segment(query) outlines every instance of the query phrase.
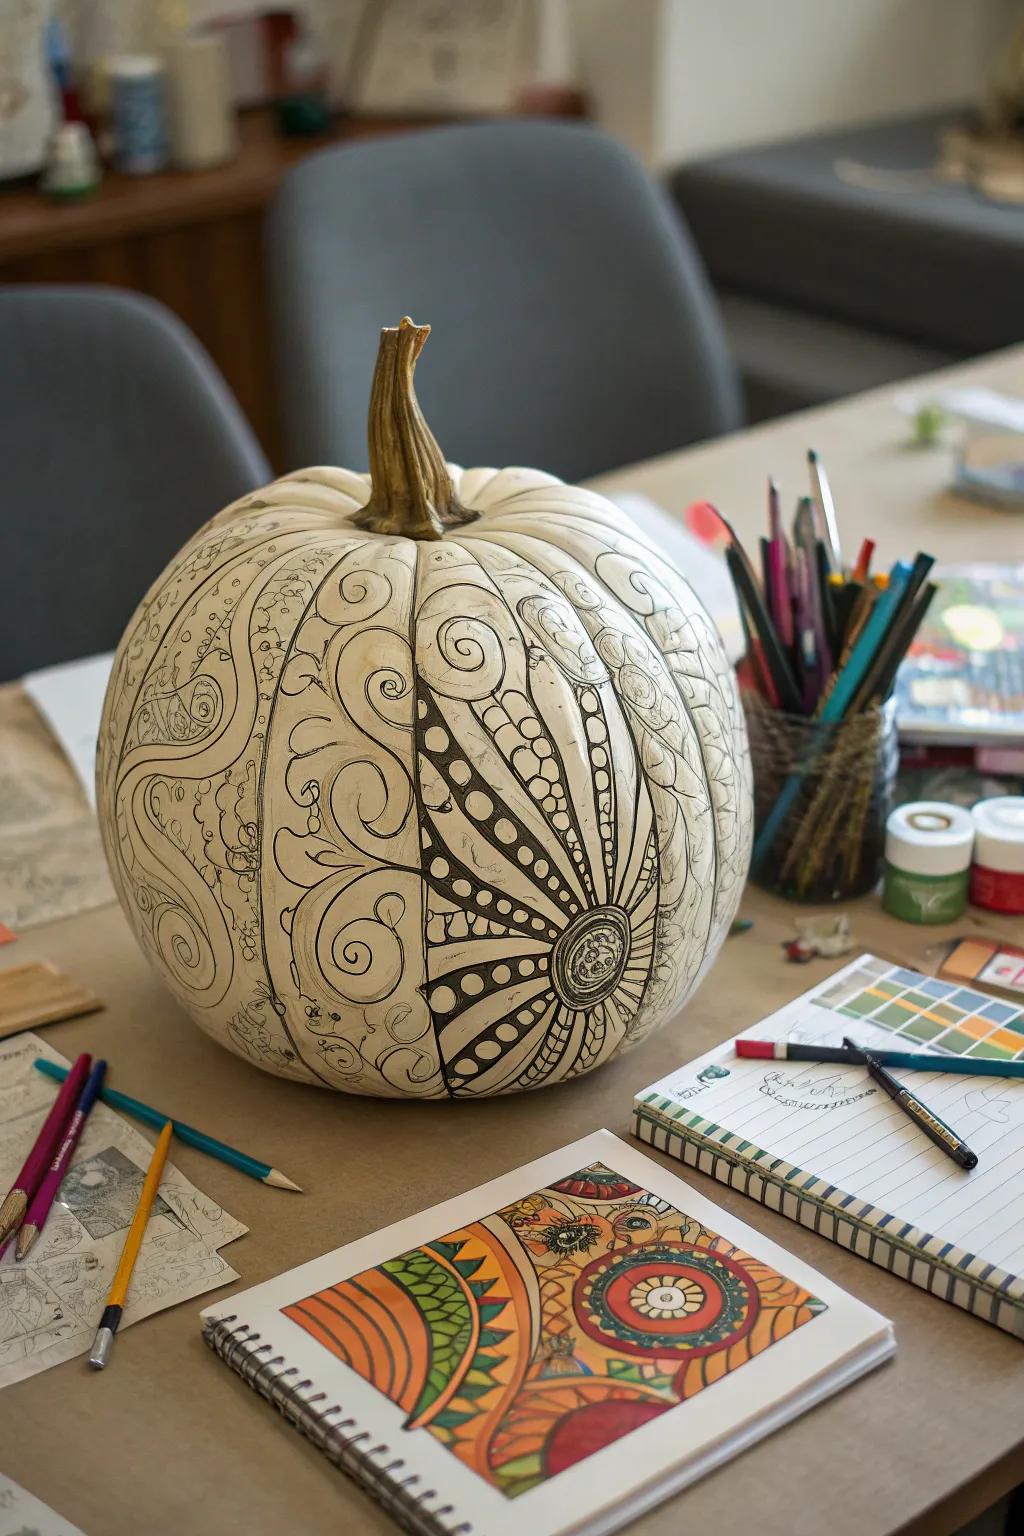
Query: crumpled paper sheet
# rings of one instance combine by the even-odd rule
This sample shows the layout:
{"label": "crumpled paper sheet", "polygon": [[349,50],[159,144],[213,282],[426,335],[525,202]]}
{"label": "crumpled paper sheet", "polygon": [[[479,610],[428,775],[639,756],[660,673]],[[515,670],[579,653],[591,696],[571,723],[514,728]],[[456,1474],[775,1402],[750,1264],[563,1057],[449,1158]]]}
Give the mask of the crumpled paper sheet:
{"label": "crumpled paper sheet", "polygon": [[110,904],[116,899],[107,869],[96,818],[87,801],[75,772],[36,709],[17,683],[0,686],[0,920],[16,931]]}

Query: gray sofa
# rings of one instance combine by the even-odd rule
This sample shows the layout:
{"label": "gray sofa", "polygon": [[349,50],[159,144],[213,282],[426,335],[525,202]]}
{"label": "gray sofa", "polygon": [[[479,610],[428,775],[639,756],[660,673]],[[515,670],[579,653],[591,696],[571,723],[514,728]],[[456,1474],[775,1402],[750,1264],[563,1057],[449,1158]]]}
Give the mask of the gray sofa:
{"label": "gray sofa", "polygon": [[951,109],[719,155],[681,166],[670,177],[671,192],[700,250],[720,299],[733,354],[743,375],[749,416],[754,420],[821,402],[1024,339],[1024,207],[991,203],[967,186],[926,176],[887,176],[885,172],[925,172],[937,162],[940,130],[963,114]]}

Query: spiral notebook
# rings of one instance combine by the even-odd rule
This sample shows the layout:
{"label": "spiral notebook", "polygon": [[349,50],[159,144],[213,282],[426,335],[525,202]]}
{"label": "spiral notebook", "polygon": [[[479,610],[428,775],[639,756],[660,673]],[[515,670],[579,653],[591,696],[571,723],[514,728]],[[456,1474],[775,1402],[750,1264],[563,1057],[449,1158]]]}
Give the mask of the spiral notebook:
{"label": "spiral notebook", "polygon": [[703,1198],[676,1177],[608,1132],[602,1130],[502,1177],[203,1311],[206,1341],[223,1359],[409,1531],[439,1536],[552,1536],[611,1531],[817,1404],[885,1359],[895,1347],[890,1323],[805,1264]]}
{"label": "spiral notebook", "polygon": [[[634,1100],[634,1129],[639,1137],[896,1274],[1020,1337],[1024,1337],[1024,1081],[954,1073],[893,1071],[979,1155],[979,1165],[969,1173],[960,1170],[874,1085],[862,1067],[797,1061],[738,1059],[732,1039],[647,1088]],[[1024,1007],[864,954],[783,1009],[742,1033],[763,1040],[839,1045],[846,1034],[865,1046],[993,1060],[1024,1059]]]}

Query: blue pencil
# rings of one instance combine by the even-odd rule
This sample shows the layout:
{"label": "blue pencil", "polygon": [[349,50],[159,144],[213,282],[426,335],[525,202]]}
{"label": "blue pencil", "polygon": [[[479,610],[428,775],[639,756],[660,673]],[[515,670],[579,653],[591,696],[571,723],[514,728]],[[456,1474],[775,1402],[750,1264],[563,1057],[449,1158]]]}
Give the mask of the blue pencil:
{"label": "blue pencil", "polygon": [[[300,1187],[275,1168],[247,1155],[183,1122],[175,1119],[173,1123],[175,1136],[181,1141],[273,1187],[301,1192]],[[99,1094],[102,1101],[149,1124],[162,1129],[170,1116],[142,1102],[104,1086]],[[47,1076],[59,1081],[67,1076],[68,1068],[38,1057],[34,1063],[35,1067]]]}

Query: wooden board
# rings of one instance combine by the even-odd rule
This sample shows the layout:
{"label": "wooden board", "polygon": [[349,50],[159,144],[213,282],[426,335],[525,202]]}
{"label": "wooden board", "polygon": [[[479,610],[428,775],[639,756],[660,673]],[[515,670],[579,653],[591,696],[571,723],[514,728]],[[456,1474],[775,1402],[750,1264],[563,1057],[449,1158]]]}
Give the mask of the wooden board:
{"label": "wooden board", "polygon": [[0,1038],[97,1011],[103,1007],[102,1001],[90,991],[60,971],[50,962],[34,962],[0,971]]}

